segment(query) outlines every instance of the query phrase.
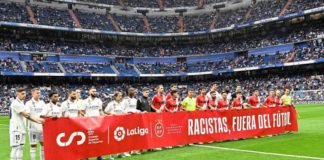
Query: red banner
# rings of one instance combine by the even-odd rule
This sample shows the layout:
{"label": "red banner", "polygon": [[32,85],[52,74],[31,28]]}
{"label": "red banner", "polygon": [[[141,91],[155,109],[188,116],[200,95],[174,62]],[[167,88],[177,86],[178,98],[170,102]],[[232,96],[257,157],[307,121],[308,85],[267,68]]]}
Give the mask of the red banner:
{"label": "red banner", "polygon": [[121,153],[134,150],[148,149],[171,146],[181,145],[199,142],[205,142],[262,136],[282,133],[288,131],[297,131],[298,129],[295,107],[280,107],[276,108],[266,108],[242,110],[214,111],[181,112],[173,113],[159,113],[131,114],[127,115],[86,118],[64,118],[55,120],[47,119],[44,125],[44,138],[45,160],[63,159],[75,160],[87,157],[93,157],[112,154]]}

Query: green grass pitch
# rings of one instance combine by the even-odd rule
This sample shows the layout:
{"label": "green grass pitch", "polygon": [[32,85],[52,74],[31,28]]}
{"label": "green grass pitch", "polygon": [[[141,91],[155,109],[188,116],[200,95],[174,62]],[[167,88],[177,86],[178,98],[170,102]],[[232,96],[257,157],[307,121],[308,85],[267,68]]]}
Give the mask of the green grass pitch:
{"label": "green grass pitch", "polygon": [[[271,160],[276,159],[282,160],[297,159],[324,159],[324,105],[298,105],[297,109],[300,115],[298,120],[299,126],[299,133],[281,135],[272,137],[267,137],[255,139],[250,139],[209,144],[205,144],[210,148],[199,146],[188,146],[180,148],[166,149],[162,151],[147,152],[141,155],[133,156],[129,158],[124,158],[124,160],[193,160],[213,160],[218,159],[227,160],[236,160],[267,159]],[[9,121],[8,117],[0,117],[0,159],[9,159],[10,150],[9,143],[8,127]],[[29,152],[28,139],[24,149],[24,160],[29,160]],[[239,149],[237,150],[230,150],[232,149]]]}

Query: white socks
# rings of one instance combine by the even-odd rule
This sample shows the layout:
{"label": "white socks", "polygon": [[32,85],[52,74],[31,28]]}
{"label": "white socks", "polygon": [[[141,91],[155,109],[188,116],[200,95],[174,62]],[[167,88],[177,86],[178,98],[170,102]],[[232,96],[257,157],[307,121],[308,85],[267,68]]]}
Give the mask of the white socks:
{"label": "white socks", "polygon": [[13,146],[12,148],[11,146],[10,160],[17,160],[17,154],[19,151],[20,146]]}
{"label": "white socks", "polygon": [[31,160],[36,160],[36,151],[37,147],[30,147],[30,156]]}
{"label": "white socks", "polygon": [[44,160],[44,146],[40,146],[40,160]]}
{"label": "white socks", "polygon": [[16,155],[17,159],[18,160],[23,160],[23,151],[24,145],[20,145],[19,148],[18,152],[17,153],[17,157]]}
{"label": "white socks", "polygon": [[22,145],[18,146],[12,147],[10,155],[10,160],[23,160],[23,146],[25,145]]}

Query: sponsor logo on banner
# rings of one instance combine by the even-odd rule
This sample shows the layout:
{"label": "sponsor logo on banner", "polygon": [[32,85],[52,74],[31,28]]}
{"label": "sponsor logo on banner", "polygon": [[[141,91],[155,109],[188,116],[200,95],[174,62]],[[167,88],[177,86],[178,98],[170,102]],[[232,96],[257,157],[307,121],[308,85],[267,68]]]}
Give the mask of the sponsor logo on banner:
{"label": "sponsor logo on banner", "polygon": [[83,132],[77,131],[79,132],[73,132],[70,136],[68,140],[69,141],[63,142],[62,143],[62,138],[65,137],[66,134],[64,133],[57,134],[59,135],[56,137],[56,142],[58,146],[62,147],[66,147],[70,145],[71,145],[71,144],[73,141],[75,137],[81,137],[81,139],[77,141],[77,145],[81,145],[85,142],[86,138],[86,136]]}
{"label": "sponsor logo on banner", "polygon": [[120,141],[124,140],[127,136],[145,136],[149,132],[148,128],[142,128],[138,127],[130,129],[126,129],[123,127],[120,126],[118,127],[114,130],[114,139],[119,142]]}
{"label": "sponsor logo on banner", "polygon": [[164,133],[164,128],[163,121],[162,120],[158,120],[156,121],[155,121],[153,130],[155,135],[155,136],[160,138],[163,137]]}
{"label": "sponsor logo on banner", "polygon": [[114,132],[114,138],[116,141],[120,141],[124,139],[125,137],[125,129],[122,127],[117,127]]}

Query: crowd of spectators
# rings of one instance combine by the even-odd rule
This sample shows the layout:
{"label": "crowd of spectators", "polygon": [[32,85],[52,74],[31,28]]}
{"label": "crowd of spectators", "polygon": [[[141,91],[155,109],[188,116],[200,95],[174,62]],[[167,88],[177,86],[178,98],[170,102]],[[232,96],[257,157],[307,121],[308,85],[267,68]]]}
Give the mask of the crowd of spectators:
{"label": "crowd of spectators", "polygon": [[0,38],[0,51],[23,51],[46,52],[51,52],[72,55],[90,55],[113,56],[145,57],[156,57],[175,56],[198,55],[207,55],[238,51],[243,51],[254,48],[259,48],[276,45],[304,41],[316,38],[324,34],[324,29],[323,24],[318,24],[304,27],[281,31],[275,31],[262,35],[249,38],[234,38],[227,41],[222,39],[211,42],[206,42],[202,44],[197,43],[185,45],[178,45],[172,42],[169,46],[161,45],[144,46],[122,45],[113,45],[102,42],[90,43],[92,42],[73,42],[58,40],[50,40],[42,39],[44,40],[26,39],[22,38],[16,39],[7,37],[3,38]]}
{"label": "crowd of spectators", "polygon": [[19,64],[19,62],[11,58],[5,58],[1,59],[0,57],[0,71],[3,72],[21,72],[22,70],[22,69]]}
{"label": "crowd of spectators", "polygon": [[[230,26],[236,24],[242,24],[242,23],[255,21],[267,18],[279,16],[280,12],[287,2],[287,0],[277,0],[271,1],[266,0],[260,1],[245,7],[229,10],[212,12],[203,14],[193,15],[184,15],[184,32],[206,31],[212,28],[221,28]],[[48,7],[42,7],[34,5],[33,4],[32,9],[35,13],[35,17],[39,24],[72,28],[76,26],[67,9],[59,9]],[[116,31],[107,15],[96,13],[87,13],[84,11],[75,10],[76,17],[78,18],[82,28],[89,29],[95,29],[111,31]],[[0,21],[6,21],[27,23],[31,23],[28,17],[25,5],[13,3],[1,3],[0,8]],[[152,29],[152,32],[159,33],[173,33],[179,31],[179,16],[173,16],[148,16],[148,21]],[[145,27],[142,16],[134,16],[130,15],[126,16],[120,15],[114,15],[113,17],[123,32],[133,32],[144,33],[149,31]],[[298,12],[304,10],[323,6],[323,2],[320,0],[294,0],[284,13],[287,14]],[[166,6],[186,6],[191,4],[197,4],[197,0],[167,0],[169,1],[164,1]],[[126,0],[125,4],[144,4],[149,5],[157,2],[151,1],[134,1]],[[214,18],[215,20],[215,25],[211,27]],[[215,0],[205,2],[208,3],[215,2]],[[109,3],[117,3],[114,1],[109,1]],[[100,0],[93,0],[99,2]]]}
{"label": "crowd of spectators", "polygon": [[[317,94],[313,99],[311,100],[324,100],[322,95],[318,95],[318,94],[323,92],[324,88],[324,76],[312,74],[308,75],[292,75],[288,76],[280,74],[282,75],[270,75],[266,77],[254,77],[234,79],[226,79],[210,80],[201,82],[193,81],[194,82],[189,81],[184,83],[177,83],[180,96],[179,100],[181,100],[187,96],[187,89],[192,88],[198,96],[198,89],[202,87],[206,87],[208,91],[213,84],[217,84],[217,91],[220,92],[227,88],[229,93],[234,93],[237,85],[241,85],[243,96],[247,97],[251,95],[254,89],[259,90],[261,102],[266,97],[270,89],[274,90],[278,89],[282,91],[285,88],[289,87],[293,91],[293,95],[297,97],[299,101],[306,90],[314,90],[314,92],[307,93],[307,95],[312,95]],[[104,83],[104,84],[94,82],[90,83],[56,83],[48,82],[44,84],[38,85],[32,83],[24,84],[1,84],[0,101],[1,110],[8,111],[8,108],[11,102],[15,97],[15,89],[18,87],[22,87],[27,88],[27,99],[30,99],[30,90],[34,87],[40,87],[42,99],[48,102],[48,93],[52,91],[57,91],[59,94],[59,101],[62,102],[67,98],[68,89],[81,89],[81,98],[83,99],[87,97],[89,87],[94,86],[97,88],[98,95],[103,101],[105,107],[112,99],[115,91],[121,91],[125,93],[127,87],[131,86],[136,88],[138,90],[137,97],[141,96],[141,90],[145,87],[150,89],[150,99],[155,93],[154,89],[157,83],[133,83],[129,84],[125,83],[111,84]],[[170,83],[163,83],[165,89],[165,93],[169,92]]]}
{"label": "crowd of spectators", "polygon": [[[186,61],[170,63],[161,61],[153,63],[146,62],[132,64],[133,62],[120,61],[116,60],[112,62],[106,63],[95,62],[91,63],[81,62],[83,63],[63,62],[49,61],[37,59],[24,61],[26,65],[26,72],[37,72],[60,73],[64,72],[69,73],[113,73],[128,74],[132,75],[141,73],[144,74],[162,74],[185,73],[212,71],[229,70],[239,68],[262,66],[309,60],[313,60],[321,58],[324,58],[324,44],[322,40],[313,40],[298,44],[289,51],[279,51],[267,54],[267,53],[255,55],[246,53],[242,54],[228,54],[222,57],[211,59],[207,59],[194,62]],[[19,61],[8,58],[0,59],[0,71],[7,72],[9,71],[14,72],[21,72],[22,69]],[[62,64],[63,69],[58,65]],[[114,71],[113,66],[114,66],[117,71]]]}

